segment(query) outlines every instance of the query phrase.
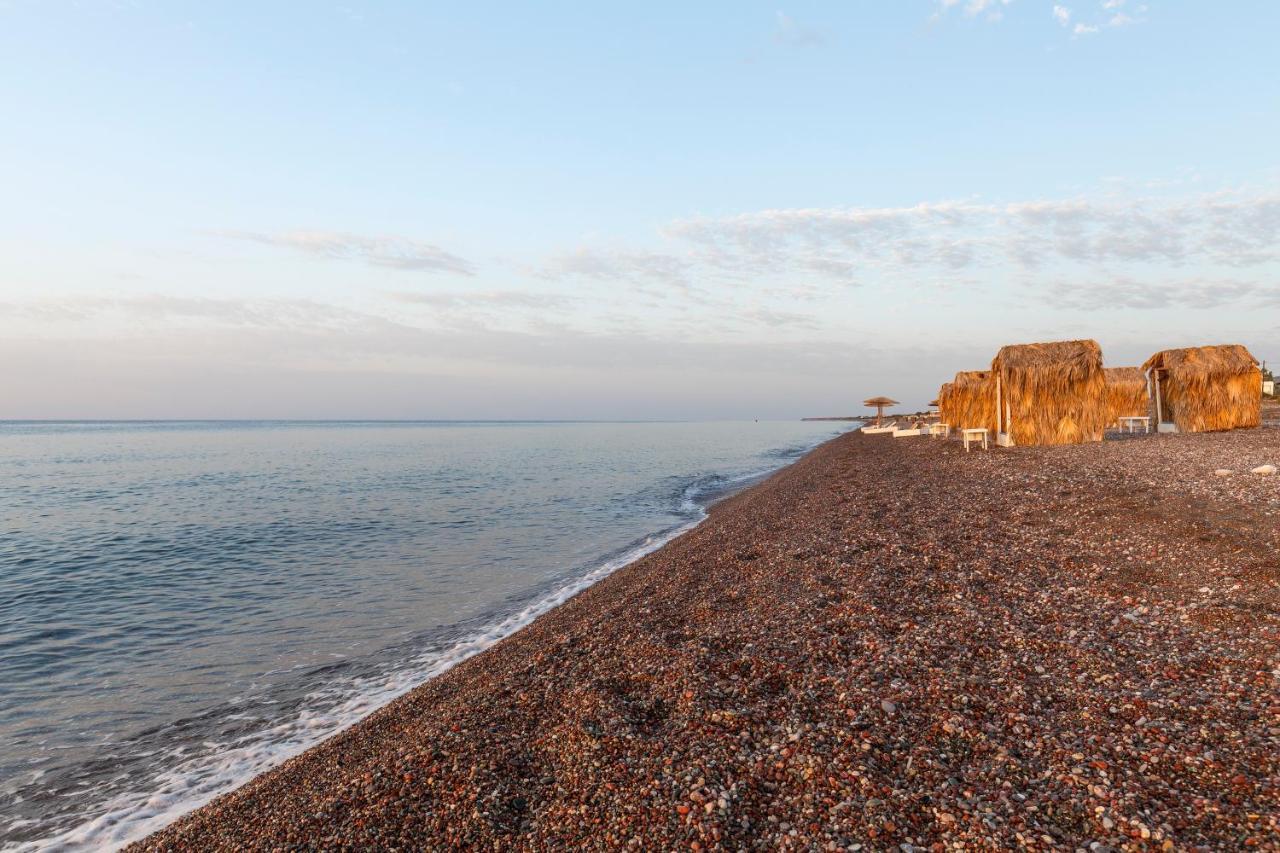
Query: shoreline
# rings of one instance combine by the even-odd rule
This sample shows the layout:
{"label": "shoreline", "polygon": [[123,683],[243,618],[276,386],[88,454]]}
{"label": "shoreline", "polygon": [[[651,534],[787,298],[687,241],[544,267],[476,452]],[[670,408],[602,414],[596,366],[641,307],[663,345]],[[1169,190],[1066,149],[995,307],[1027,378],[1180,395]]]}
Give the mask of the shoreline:
{"label": "shoreline", "polygon": [[[1266,703],[1267,631],[1276,632],[1275,520],[1280,514],[1275,478],[1214,478],[1215,460],[1280,454],[1280,430],[1265,430],[968,455],[948,442],[900,441],[848,433],[827,441],[760,482],[713,503],[700,523],[341,732],[141,841],[134,849],[222,849],[293,844],[438,847],[654,844],[669,847],[966,843],[1128,844],[1131,830],[1158,842],[1232,844],[1275,838],[1274,803],[1279,720]],[[1144,732],[1171,715],[1157,732],[1185,751],[1178,790],[1150,778],[1155,766]],[[1187,735],[1189,720],[1208,712],[1206,735]],[[1219,731],[1226,720],[1245,733],[1238,744]],[[1197,659],[1208,651],[1224,662],[1212,673]],[[967,502],[976,512],[957,521],[950,506]],[[1148,478],[1140,500],[1131,488],[1134,471]],[[1137,546],[1158,567],[1130,565]],[[1176,679],[1158,669],[1159,659],[1186,670]],[[1147,663],[1144,648],[1164,655]]]}
{"label": "shoreline", "polygon": [[200,765],[173,769],[163,787],[150,792],[140,789],[119,794],[97,816],[49,835],[24,842],[39,847],[69,845],[124,847],[140,840],[336,736],[388,704],[497,644],[600,580],[651,553],[706,521],[717,505],[795,463],[814,448],[801,446],[776,454],[761,467],[717,477],[689,477],[683,492],[673,499],[681,505],[672,509],[674,524],[656,530],[591,561],[576,572],[512,600],[491,619],[469,630],[449,646],[407,661],[405,671],[389,672],[386,678],[369,684],[373,691],[353,694],[327,716],[338,715],[319,738],[286,739],[278,743],[257,739],[233,743],[218,753],[222,768]]}

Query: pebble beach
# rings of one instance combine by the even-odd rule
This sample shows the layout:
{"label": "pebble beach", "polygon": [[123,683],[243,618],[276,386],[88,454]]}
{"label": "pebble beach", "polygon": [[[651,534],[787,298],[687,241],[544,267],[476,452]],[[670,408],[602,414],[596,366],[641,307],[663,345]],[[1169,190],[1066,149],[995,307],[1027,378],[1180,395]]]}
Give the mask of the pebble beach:
{"label": "pebble beach", "polygon": [[958,441],[846,433],[760,484],[719,503],[703,524],[596,584],[505,640],[374,713],[356,725],[134,845],[135,850],[349,849],[923,850],[986,849],[1119,850],[1280,849],[1280,477],[1250,474],[1257,465],[1280,464],[1280,428],[1272,421],[1260,429],[1221,434],[1124,436],[1095,445],[964,452]]}

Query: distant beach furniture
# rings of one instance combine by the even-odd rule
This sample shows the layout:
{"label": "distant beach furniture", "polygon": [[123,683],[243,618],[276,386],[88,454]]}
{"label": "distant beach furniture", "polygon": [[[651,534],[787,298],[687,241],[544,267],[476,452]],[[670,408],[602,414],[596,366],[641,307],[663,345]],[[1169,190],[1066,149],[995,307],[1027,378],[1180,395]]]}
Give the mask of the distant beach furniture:
{"label": "distant beach furniture", "polygon": [[996,444],[1003,446],[1074,444],[1101,441],[1107,421],[1104,374],[1101,347],[1093,339],[1010,345],[1001,348],[993,361],[996,430]]}
{"label": "distant beach furniture", "polygon": [[1206,432],[1258,427],[1261,421],[1261,373],[1257,360],[1243,345],[1231,344],[1165,350],[1155,353],[1142,365],[1149,383],[1152,408],[1159,432]]}
{"label": "distant beach furniture", "polygon": [[1149,408],[1149,396],[1146,378],[1140,366],[1105,368],[1104,373],[1108,423],[1119,425],[1122,418],[1142,417],[1147,415]]}
{"label": "distant beach furniture", "polygon": [[900,402],[884,396],[878,396],[864,400],[862,405],[875,407],[877,409],[876,424],[877,427],[882,426],[884,409],[887,406],[899,405]]}
{"label": "distant beach furniture", "polygon": [[985,428],[994,433],[996,429],[995,416],[995,388],[993,372],[988,371],[959,371],[951,382],[943,385],[939,393],[941,419],[959,429],[972,428]]}
{"label": "distant beach furniture", "polygon": [[873,426],[869,425],[862,427],[860,431],[864,433],[872,434],[893,433],[897,428],[896,421],[891,421],[886,424],[879,426]]}

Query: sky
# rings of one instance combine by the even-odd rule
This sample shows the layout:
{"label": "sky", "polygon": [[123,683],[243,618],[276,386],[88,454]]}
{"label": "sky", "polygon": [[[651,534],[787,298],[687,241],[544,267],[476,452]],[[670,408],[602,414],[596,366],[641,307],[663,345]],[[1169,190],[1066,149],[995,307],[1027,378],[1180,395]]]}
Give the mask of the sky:
{"label": "sky", "polygon": [[663,3],[199,2],[0,0],[0,418],[783,418],[858,413],[861,399],[882,393],[921,408],[957,370],[983,369],[1003,344],[1094,337],[1113,366],[1136,364],[1163,347],[1242,342],[1260,359],[1280,359],[1280,3],[1173,0],[901,0]]}

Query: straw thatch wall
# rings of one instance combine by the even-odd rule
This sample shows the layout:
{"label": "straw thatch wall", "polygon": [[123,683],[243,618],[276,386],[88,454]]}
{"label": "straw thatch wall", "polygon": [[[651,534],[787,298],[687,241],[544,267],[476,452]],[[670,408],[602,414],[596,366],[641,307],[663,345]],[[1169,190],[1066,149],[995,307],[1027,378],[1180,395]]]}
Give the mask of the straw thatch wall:
{"label": "straw thatch wall", "polygon": [[962,371],[957,373],[950,387],[950,397],[947,422],[957,429],[974,428],[988,428],[994,436],[995,428],[995,398],[993,374],[989,371]]}
{"label": "straw thatch wall", "polygon": [[953,423],[952,418],[953,404],[952,395],[953,383],[948,382],[941,386],[937,396],[937,405],[939,413],[939,421],[942,423]]}
{"label": "straw thatch wall", "polygon": [[[1155,370],[1159,379],[1160,403],[1164,421],[1174,423],[1180,432],[1204,432],[1256,427],[1260,425],[1261,373],[1254,356],[1243,345],[1218,345],[1160,351],[1143,364],[1143,370]],[[1154,400],[1150,411],[1155,416]]]}
{"label": "straw thatch wall", "polygon": [[1092,339],[1059,342],[1003,346],[992,363],[992,371],[997,375],[1000,385],[1002,415],[1007,412],[1004,428],[1010,433],[1016,445],[1054,445],[1101,441],[1107,420],[1101,347]]}
{"label": "straw thatch wall", "polygon": [[1115,424],[1120,417],[1148,415],[1149,401],[1148,385],[1142,368],[1136,367],[1124,367],[1104,368],[1105,394],[1108,424]]}

